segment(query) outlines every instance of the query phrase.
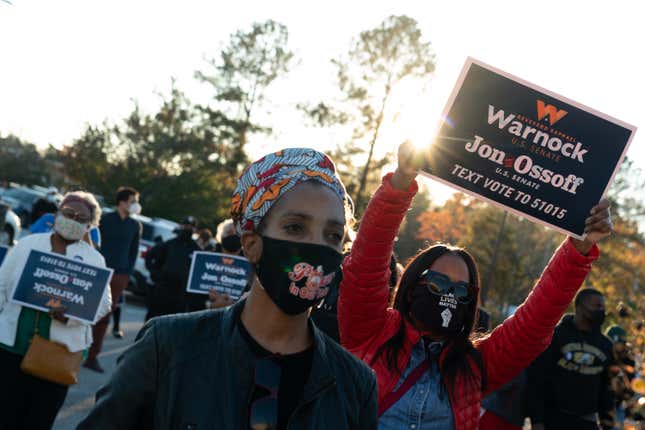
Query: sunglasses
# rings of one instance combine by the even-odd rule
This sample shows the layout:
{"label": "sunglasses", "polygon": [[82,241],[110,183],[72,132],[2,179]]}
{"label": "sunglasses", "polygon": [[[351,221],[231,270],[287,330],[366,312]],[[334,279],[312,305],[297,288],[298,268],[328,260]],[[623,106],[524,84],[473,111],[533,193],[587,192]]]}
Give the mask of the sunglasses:
{"label": "sunglasses", "polygon": [[59,210],[59,211],[63,216],[67,218],[72,219],[81,223],[87,223],[91,222],[91,218],[89,216],[85,216],[82,214],[69,207],[64,207]]}
{"label": "sunglasses", "polygon": [[[268,356],[257,360],[255,365],[254,394],[255,400],[252,401],[250,405],[249,423],[252,430],[273,430],[277,428],[278,416],[278,392],[281,376],[281,370],[277,363],[273,360],[273,356]],[[258,393],[266,393],[260,397],[257,397]]]}
{"label": "sunglasses", "polygon": [[470,287],[469,283],[461,281],[456,282],[452,282],[449,277],[442,273],[437,272],[427,269],[420,275],[419,284],[425,287],[432,294],[441,296],[444,295],[452,294],[459,303],[466,304],[471,302],[473,298],[470,292]]}

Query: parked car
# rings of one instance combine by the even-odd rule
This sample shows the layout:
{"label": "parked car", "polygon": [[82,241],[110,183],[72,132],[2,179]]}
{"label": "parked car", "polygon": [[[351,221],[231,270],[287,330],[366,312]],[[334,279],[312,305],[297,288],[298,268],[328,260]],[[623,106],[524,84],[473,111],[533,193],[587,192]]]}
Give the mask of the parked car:
{"label": "parked car", "polygon": [[12,209],[20,218],[22,226],[27,227],[30,223],[31,214],[34,203],[39,199],[46,196],[46,192],[41,191],[25,187],[20,187],[16,188],[11,188],[4,191],[1,197],[4,202],[10,205]]}
{"label": "parked car", "polygon": [[180,225],[172,221],[161,218],[150,218],[142,215],[132,216],[142,223],[143,230],[134,272],[129,284],[128,289],[132,292],[139,295],[145,295],[152,284],[152,280],[150,274],[145,265],[145,257],[150,248],[159,243],[167,241],[175,236],[175,231]]}
{"label": "parked car", "polygon": [[10,205],[3,203],[0,199],[0,215],[3,219],[0,220],[0,245],[12,246],[18,239],[21,233],[21,222],[19,217],[12,211]]}

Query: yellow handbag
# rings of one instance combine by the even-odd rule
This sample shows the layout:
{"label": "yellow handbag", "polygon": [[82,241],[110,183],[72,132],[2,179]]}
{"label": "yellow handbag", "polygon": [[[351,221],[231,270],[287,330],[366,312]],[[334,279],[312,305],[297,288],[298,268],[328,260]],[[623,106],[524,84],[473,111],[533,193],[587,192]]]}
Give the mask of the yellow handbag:
{"label": "yellow handbag", "polygon": [[65,345],[55,342],[47,340],[38,335],[38,318],[41,312],[37,312],[34,334],[28,350],[21,363],[21,370],[25,373],[44,380],[67,386],[78,383],[77,377],[83,357],[83,351],[71,353]]}

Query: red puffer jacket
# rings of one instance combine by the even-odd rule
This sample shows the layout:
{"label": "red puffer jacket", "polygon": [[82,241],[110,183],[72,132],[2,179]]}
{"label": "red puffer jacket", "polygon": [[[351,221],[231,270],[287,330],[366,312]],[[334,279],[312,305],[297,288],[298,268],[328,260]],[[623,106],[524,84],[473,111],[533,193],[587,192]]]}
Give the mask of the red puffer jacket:
{"label": "red puffer jacket", "polygon": [[[397,332],[402,318],[398,311],[388,308],[388,290],[389,264],[393,243],[401,222],[418,187],[414,182],[406,192],[391,187],[389,173],[368,205],[350,255],[345,259],[338,309],[340,335],[343,346],[372,367],[377,376],[379,404],[394,388],[400,376],[388,370],[384,353],[373,361],[378,348]],[[554,328],[573,298],[599,254],[596,245],[587,256],[580,255],[568,238],[555,253],[534,289],[512,317],[475,345],[482,355],[488,385],[481,390],[481,374],[477,387],[466,383],[464,376],[458,375],[454,386],[446,385],[452,408],[456,430],[475,430],[478,426],[481,398],[510,380],[526,367],[549,345]],[[399,361],[400,368],[406,368],[413,347],[420,339],[420,333],[405,320],[406,335]],[[449,344],[438,361],[441,369]]]}

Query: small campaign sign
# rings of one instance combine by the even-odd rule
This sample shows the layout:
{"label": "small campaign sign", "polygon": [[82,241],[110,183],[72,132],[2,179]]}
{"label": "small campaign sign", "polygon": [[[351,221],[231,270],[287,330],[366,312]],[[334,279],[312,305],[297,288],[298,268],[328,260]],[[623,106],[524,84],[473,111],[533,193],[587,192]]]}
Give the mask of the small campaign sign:
{"label": "small campaign sign", "polygon": [[585,220],[606,192],[624,157],[635,131],[635,127],[473,59],[469,57],[444,110],[438,133],[429,147],[421,173],[457,189],[529,219],[580,239],[584,236]]}
{"label": "small campaign sign", "polygon": [[207,294],[209,290],[214,290],[219,293],[226,294],[234,300],[238,300],[243,293],[250,279],[251,273],[251,267],[249,262],[245,257],[233,256],[227,254],[198,251],[193,253],[190,274],[187,286],[187,291],[192,293]]}
{"label": "small campaign sign", "polygon": [[109,284],[113,271],[110,269],[93,266],[56,254],[32,250],[28,257],[18,283],[12,295],[12,301],[31,308],[46,311],[53,307],[58,307],[62,306],[66,308],[64,315],[69,318],[91,324],[95,323],[102,297]]}
{"label": "small campaign sign", "polygon": [[1,266],[7,254],[9,249],[7,246],[1,245],[0,246],[0,266]]}

